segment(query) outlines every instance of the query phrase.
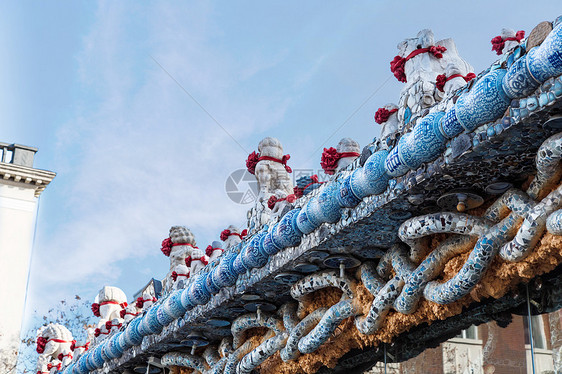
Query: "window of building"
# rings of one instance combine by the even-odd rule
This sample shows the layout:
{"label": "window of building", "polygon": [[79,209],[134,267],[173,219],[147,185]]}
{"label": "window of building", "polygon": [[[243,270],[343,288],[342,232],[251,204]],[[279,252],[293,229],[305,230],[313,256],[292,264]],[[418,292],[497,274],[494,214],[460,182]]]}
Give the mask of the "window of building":
{"label": "window of building", "polygon": [[[543,349],[547,349],[546,339],[543,319],[542,315],[532,315],[531,318],[531,322],[533,337],[534,348]],[[525,331],[525,344],[530,344],[529,332],[528,323],[528,318],[524,315]]]}
{"label": "window of building", "polygon": [[473,325],[468,328],[463,330],[455,337],[459,338],[468,339],[472,339],[474,340],[478,339],[477,327]]}

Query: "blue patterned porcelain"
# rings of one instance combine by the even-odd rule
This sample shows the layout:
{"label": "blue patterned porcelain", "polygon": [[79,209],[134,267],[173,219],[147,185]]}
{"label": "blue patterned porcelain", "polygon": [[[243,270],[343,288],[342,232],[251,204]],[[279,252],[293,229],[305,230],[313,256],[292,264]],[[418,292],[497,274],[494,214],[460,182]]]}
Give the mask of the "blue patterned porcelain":
{"label": "blue patterned porcelain", "polygon": [[191,300],[189,296],[188,287],[182,290],[181,297],[181,302],[183,307],[187,309],[185,310],[189,310],[196,306],[196,304]]}
{"label": "blue patterned porcelain", "polygon": [[134,346],[139,345],[142,341],[143,335],[141,335],[138,329],[139,326],[142,321],[142,316],[138,316],[130,321],[125,329],[125,340],[126,344],[130,346]]}
{"label": "blue patterned porcelain", "polygon": [[106,343],[103,349],[103,351],[104,355],[108,357],[110,359],[117,358],[121,356],[123,352],[119,349],[118,342],[118,340],[122,332],[117,332],[106,340]]}
{"label": "blue patterned porcelain", "polygon": [[298,245],[300,243],[303,233],[299,229],[297,225],[296,220],[301,209],[297,208],[290,211],[285,214],[279,222],[279,223],[274,226],[271,237],[273,241],[276,246],[282,248],[286,248]]}
{"label": "blue patterned porcelain", "polygon": [[111,349],[110,338],[108,338],[103,342],[105,343],[107,343],[102,346],[102,356],[105,362],[106,361],[112,359],[117,357],[118,356],[113,356],[113,353]]}
{"label": "blue patterned porcelain", "polygon": [[106,339],[101,342],[99,346],[101,347],[101,356],[104,362],[105,362],[111,359],[111,358],[108,354],[110,353],[105,351],[110,348],[109,346],[109,342],[110,338],[109,335]]}
{"label": "blue patterned porcelain", "polygon": [[219,264],[216,266],[210,274],[213,284],[220,288],[232,286],[236,283],[237,275],[233,267],[233,263],[237,255],[235,252],[230,251],[223,254],[220,258]]}
{"label": "blue patterned porcelain", "polygon": [[274,225],[273,229],[266,234],[263,240],[262,247],[263,251],[269,256],[273,255],[280,251],[282,248],[278,247],[274,242],[272,238],[272,233],[276,228]]}
{"label": "blue patterned porcelain", "polygon": [[455,107],[450,108],[440,120],[439,129],[443,136],[450,139],[455,137],[464,131],[464,129],[457,118],[456,114]]}
{"label": "blue patterned porcelain", "polygon": [[238,253],[233,262],[233,269],[237,276],[246,273],[249,269],[245,267],[245,266],[242,260],[242,256],[241,252],[239,253]]}
{"label": "blue patterned porcelain", "polygon": [[189,299],[197,305],[202,305],[207,303],[210,299],[211,295],[207,289],[206,290],[205,284],[206,278],[208,274],[199,272],[195,275],[189,285],[187,289],[189,294]]}
{"label": "blue patterned porcelain", "polygon": [[[386,158],[384,163],[386,174],[391,177],[397,177],[403,175],[410,170],[408,167],[400,156],[399,147],[397,144],[389,153]],[[409,137],[412,133],[411,132],[404,135],[400,138],[399,143],[406,140],[405,138]]]}
{"label": "blue patterned porcelain", "polygon": [[505,69],[497,69],[487,74],[478,80],[470,91],[460,96],[455,105],[455,110],[457,118],[461,125],[467,132],[471,132],[478,126],[494,120],[498,118],[503,114],[510,104],[510,100],[503,90],[502,85],[502,80],[506,73]]}
{"label": "blue patterned porcelain", "polygon": [[406,165],[413,170],[418,168],[423,162],[427,162],[433,160],[443,151],[446,141],[446,139],[439,130],[439,122],[444,115],[444,112],[436,112],[427,115],[415,126],[410,136],[406,136],[401,138],[398,145],[400,155]]}
{"label": "blue patterned porcelain", "polygon": [[121,352],[125,352],[124,351],[132,346],[128,344],[125,338],[126,338],[125,331],[123,331],[123,332],[119,334],[119,339],[118,337],[117,344],[118,348]]}
{"label": "blue patterned porcelain", "polygon": [[74,373],[75,365],[75,363],[70,363],[64,370],[62,373],[70,374]]}
{"label": "blue patterned porcelain", "polygon": [[96,369],[96,366],[94,358],[94,350],[92,349],[87,352],[87,356],[85,357],[86,365],[85,365],[89,371],[87,372],[92,371]]}
{"label": "blue patterned porcelain", "polygon": [[82,374],[87,374],[91,369],[88,368],[88,358],[87,354],[90,352],[84,352],[81,356],[76,366],[79,373]]}
{"label": "blue patterned porcelain", "polygon": [[356,196],[351,188],[351,175],[345,177],[339,186],[337,197],[338,203],[341,207],[353,208],[362,200]]}
{"label": "blue patterned porcelain", "polygon": [[99,345],[94,348],[92,356],[95,369],[96,368],[102,368],[104,363],[104,360],[102,351],[104,347],[104,342],[101,342]]}
{"label": "blue patterned porcelain", "polygon": [[77,367],[80,374],[86,374],[88,373],[90,369],[87,366],[87,358],[85,354],[83,354],[77,363]]}
{"label": "blue patterned porcelain", "polygon": [[502,81],[502,86],[507,96],[513,99],[516,98],[526,97],[536,90],[540,83],[532,75],[528,68],[528,59],[526,55],[525,58],[521,58],[514,63],[508,70]]}
{"label": "blue patterned porcelain", "polygon": [[385,191],[388,185],[389,178],[385,170],[385,161],[389,153],[387,150],[382,150],[372,154],[367,160],[362,168],[358,168],[351,174],[350,185],[354,195],[361,199],[368,196],[381,193]]}
{"label": "blue patterned porcelain", "polygon": [[562,24],[559,24],[554,28],[540,46],[533,48],[528,52],[526,57],[530,73],[538,82],[543,83],[548,79],[562,74]]}
{"label": "blue patterned porcelain", "polygon": [[182,290],[177,290],[172,292],[163,303],[162,308],[171,316],[175,319],[181,317],[186,313],[186,309],[181,302],[181,298]]}
{"label": "blue patterned porcelain", "polygon": [[156,334],[161,332],[163,328],[163,325],[159,323],[157,316],[158,310],[161,306],[158,304],[153,304],[143,318],[141,324],[139,331],[141,329],[145,332],[149,334]]}
{"label": "blue patterned porcelain", "polygon": [[301,210],[297,216],[296,223],[299,230],[304,234],[308,234],[314,231],[318,226],[318,225],[311,222],[308,218],[306,211],[306,207],[302,209]]}
{"label": "blue patterned porcelain", "polygon": [[240,253],[241,259],[245,267],[250,269],[253,268],[260,268],[264,266],[268,261],[268,257],[265,253],[260,250],[260,246],[262,238],[266,235],[266,232],[260,232],[252,238],[248,244],[244,247]]}
{"label": "blue patterned porcelain", "polygon": [[216,294],[220,291],[220,287],[218,286],[213,282],[212,275],[213,271],[218,267],[215,266],[214,268],[209,271],[205,281],[206,282],[205,285],[207,289],[212,295]]}
{"label": "blue patterned porcelain", "polygon": [[322,185],[319,183],[314,183],[311,177],[312,176],[305,176],[298,178],[296,182],[296,187],[303,189],[303,196],[308,194],[314,190],[320,187]]}
{"label": "blue patterned porcelain", "polygon": [[319,225],[322,223],[336,223],[341,217],[340,207],[337,201],[338,187],[336,183],[331,183],[325,187],[321,193],[317,197],[310,200],[306,207],[307,215],[310,221]]}
{"label": "blue patterned porcelain", "polygon": [[175,318],[166,311],[164,307],[164,304],[161,304],[156,313],[156,317],[159,325],[166,326],[173,322]]}

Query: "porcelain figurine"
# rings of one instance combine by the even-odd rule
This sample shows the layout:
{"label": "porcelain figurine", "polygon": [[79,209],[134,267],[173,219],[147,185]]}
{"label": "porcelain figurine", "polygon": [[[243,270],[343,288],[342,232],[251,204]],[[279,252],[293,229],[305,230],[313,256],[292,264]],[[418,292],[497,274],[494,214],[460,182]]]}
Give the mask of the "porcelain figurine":
{"label": "porcelain figurine", "polygon": [[211,245],[208,246],[206,250],[206,254],[209,258],[209,262],[212,262],[218,258],[222,255],[224,251],[222,243],[218,241],[213,241]]}
{"label": "porcelain figurine", "polygon": [[74,342],[71,332],[66,327],[59,324],[50,323],[46,326],[41,327],[37,332],[36,342],[37,346],[36,350],[39,354],[37,362],[37,368],[38,372],[48,372],[52,369],[53,365],[59,366],[59,362],[63,366],[67,366],[71,362],[73,357],[71,347]]}
{"label": "porcelain figurine", "polygon": [[100,317],[100,320],[98,324],[98,328],[106,322],[115,319],[119,319],[122,323],[121,312],[127,305],[127,298],[124,292],[119,288],[111,286],[104,286],[99,292],[97,296],[98,301],[92,304],[92,311],[95,316]]}
{"label": "porcelain figurine", "polygon": [[399,109],[397,105],[390,103],[378,109],[375,115],[375,120],[381,127],[379,138],[381,141],[381,149],[389,149],[391,142],[396,136],[400,131],[402,127],[400,122],[398,119],[398,111]]}
{"label": "porcelain figurine", "polygon": [[496,52],[498,56],[506,53],[510,51],[519,45],[525,36],[525,32],[521,30],[516,32],[512,29],[507,28],[503,28],[498,36],[494,37],[491,41],[492,45],[492,50]]}
{"label": "porcelain figurine", "polygon": [[221,241],[223,241],[223,248],[228,249],[233,247],[237,245],[244,239],[247,234],[247,230],[241,230],[237,227],[231,224],[228,228],[222,231],[220,237]]}
{"label": "porcelain figurine", "polygon": [[249,171],[256,176],[259,186],[261,199],[267,198],[277,190],[281,190],[290,195],[293,191],[293,185],[292,180],[289,175],[292,171],[290,167],[286,164],[291,155],[283,155],[283,149],[279,140],[271,137],[266,137],[258,144],[258,155],[254,152],[249,156],[246,163]]}

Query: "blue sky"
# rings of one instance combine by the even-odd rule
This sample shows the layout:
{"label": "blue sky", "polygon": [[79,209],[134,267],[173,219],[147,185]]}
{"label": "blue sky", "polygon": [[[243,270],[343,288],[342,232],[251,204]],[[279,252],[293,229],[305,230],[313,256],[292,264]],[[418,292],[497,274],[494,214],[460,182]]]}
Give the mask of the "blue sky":
{"label": "blue sky", "polygon": [[[165,2],[61,1],[18,1],[0,4],[0,140],[39,147],[35,167],[56,171],[58,175],[41,197],[38,228],[33,254],[27,310],[43,309],[75,294],[92,299],[103,284],[119,286],[130,296],[152,277],[161,278],[168,270],[168,260],[160,253],[160,243],[172,225],[184,225],[192,229],[201,248],[218,238],[221,230],[232,224],[243,225],[248,207],[231,203],[223,189],[229,173],[244,167],[245,158],[265,135],[280,138],[293,168],[318,169],[322,147],[335,146],[341,137],[354,137],[363,147],[380,131],[373,119],[375,111],[386,103],[398,101],[401,84],[392,77],[388,67],[400,41],[430,27],[438,40],[452,36],[461,55],[480,72],[496,59],[489,42],[504,27],[529,31],[540,21],[552,20],[562,12],[559,1],[487,1],[460,2],[442,1],[360,1],[350,2],[316,1]],[[162,69],[155,60],[236,139],[235,143]]]}

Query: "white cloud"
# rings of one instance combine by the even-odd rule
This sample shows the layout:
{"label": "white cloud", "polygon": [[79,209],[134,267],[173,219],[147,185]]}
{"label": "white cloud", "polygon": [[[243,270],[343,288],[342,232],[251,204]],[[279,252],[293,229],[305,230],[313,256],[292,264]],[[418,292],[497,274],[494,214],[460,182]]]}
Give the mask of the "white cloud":
{"label": "white cloud", "polygon": [[[210,21],[212,10],[205,5],[174,7],[155,5],[141,12],[132,4],[101,2],[95,25],[84,39],[84,48],[78,57],[79,73],[84,89],[73,120],[58,130],[60,164],[54,167],[65,183],[56,187],[65,191],[65,201],[58,211],[44,213],[57,215],[60,222],[51,233],[41,232],[42,240],[37,243],[32,273],[33,305],[39,307],[80,291],[91,294],[105,284],[111,284],[132,274],[130,269],[120,267],[127,259],[140,258],[159,252],[159,244],[172,224],[187,225],[199,239],[200,247],[217,238],[221,230],[231,223],[244,223],[247,206],[239,206],[230,201],[224,191],[224,182],[231,172],[244,166],[246,153],[151,60],[151,55],[200,102],[203,107],[249,151],[256,147],[261,132],[280,122],[291,103],[291,98],[279,94],[263,95],[237,95],[238,84],[246,82],[260,72],[282,62],[286,52],[277,50],[273,59],[248,56],[249,64],[224,50],[213,48],[211,42],[216,26]],[[126,281],[140,287],[148,280],[144,278]],[[168,260],[162,257],[157,269],[165,269]],[[157,278],[164,274],[156,271],[149,273]],[[145,268],[137,273],[147,273]]]}

